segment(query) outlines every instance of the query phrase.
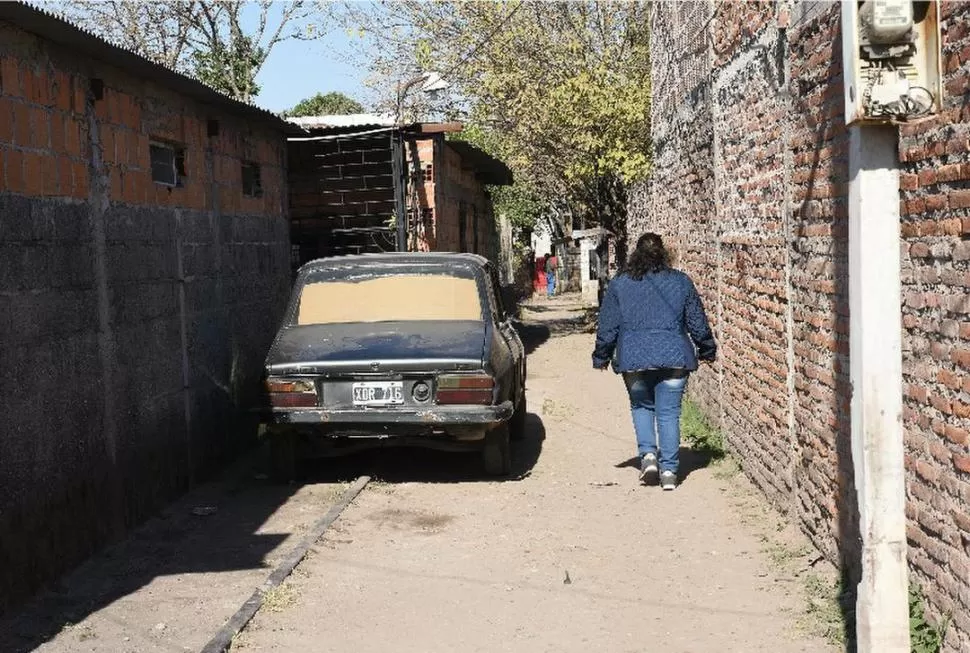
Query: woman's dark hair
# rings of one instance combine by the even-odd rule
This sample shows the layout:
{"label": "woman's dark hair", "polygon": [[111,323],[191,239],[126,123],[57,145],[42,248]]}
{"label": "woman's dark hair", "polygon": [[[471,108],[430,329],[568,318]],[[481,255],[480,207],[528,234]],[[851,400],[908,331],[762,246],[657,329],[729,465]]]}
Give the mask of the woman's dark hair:
{"label": "woman's dark hair", "polygon": [[642,279],[644,275],[669,268],[670,262],[670,256],[663,243],[661,236],[655,233],[649,232],[642,235],[638,240],[635,250],[629,257],[624,272],[634,279]]}

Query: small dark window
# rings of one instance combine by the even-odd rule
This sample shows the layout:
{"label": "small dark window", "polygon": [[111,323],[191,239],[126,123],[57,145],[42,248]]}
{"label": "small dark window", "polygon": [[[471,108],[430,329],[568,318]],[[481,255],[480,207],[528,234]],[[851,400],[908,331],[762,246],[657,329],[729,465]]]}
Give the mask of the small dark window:
{"label": "small dark window", "polygon": [[260,167],[258,164],[250,163],[242,163],[242,179],[243,195],[250,197],[261,197],[262,193]]}
{"label": "small dark window", "polygon": [[170,186],[180,186],[184,184],[185,170],[185,149],[174,145],[161,143],[150,143],[150,158],[153,182]]}

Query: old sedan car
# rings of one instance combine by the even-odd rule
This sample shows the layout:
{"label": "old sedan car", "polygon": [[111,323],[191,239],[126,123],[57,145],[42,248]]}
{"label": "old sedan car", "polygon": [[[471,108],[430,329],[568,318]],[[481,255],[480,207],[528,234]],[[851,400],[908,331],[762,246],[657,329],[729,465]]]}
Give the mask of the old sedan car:
{"label": "old sedan car", "polygon": [[267,356],[265,368],[266,402],[269,416],[266,431],[273,454],[274,470],[280,478],[292,477],[300,457],[330,455],[376,444],[406,444],[453,450],[481,449],[486,474],[507,476],[511,467],[510,438],[521,436],[526,422],[526,352],[502,301],[497,274],[487,259],[471,254],[400,253],[338,257],[313,261],[300,268],[281,328]]}

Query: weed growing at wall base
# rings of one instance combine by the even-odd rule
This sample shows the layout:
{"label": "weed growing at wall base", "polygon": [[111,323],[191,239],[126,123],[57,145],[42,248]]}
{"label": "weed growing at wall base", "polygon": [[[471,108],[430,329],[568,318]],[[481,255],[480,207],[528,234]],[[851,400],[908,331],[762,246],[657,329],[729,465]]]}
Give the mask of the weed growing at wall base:
{"label": "weed growing at wall base", "polygon": [[942,647],[950,617],[946,616],[939,625],[935,626],[926,620],[924,600],[921,588],[915,584],[911,584],[909,590],[909,624],[911,644],[911,653],[939,653]]}
{"label": "weed growing at wall base", "polygon": [[719,430],[710,424],[697,406],[689,400],[685,400],[682,409],[681,431],[682,437],[691,447],[695,451],[713,461],[725,459],[726,453],[723,437]]}
{"label": "weed growing at wall base", "polygon": [[809,629],[834,645],[849,651],[855,650],[853,634],[854,626],[854,594],[846,585],[846,579],[832,578],[807,572],[803,577],[803,591],[806,602],[806,616],[809,621]]}

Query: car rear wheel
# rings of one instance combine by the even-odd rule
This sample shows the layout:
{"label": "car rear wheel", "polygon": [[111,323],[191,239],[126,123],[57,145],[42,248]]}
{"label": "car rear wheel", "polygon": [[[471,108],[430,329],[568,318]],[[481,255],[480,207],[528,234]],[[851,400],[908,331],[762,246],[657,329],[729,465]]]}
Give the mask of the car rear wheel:
{"label": "car rear wheel", "polygon": [[297,439],[295,434],[289,431],[269,431],[268,436],[271,456],[272,476],[275,481],[285,483],[294,480],[297,474],[298,457],[297,452]]}
{"label": "car rear wheel", "polygon": [[526,438],[527,406],[527,401],[524,392],[509,422],[510,436],[511,440],[520,441]]}
{"label": "car rear wheel", "polygon": [[485,471],[489,476],[508,476],[511,472],[511,452],[509,424],[504,423],[486,433],[483,451],[483,459]]}

